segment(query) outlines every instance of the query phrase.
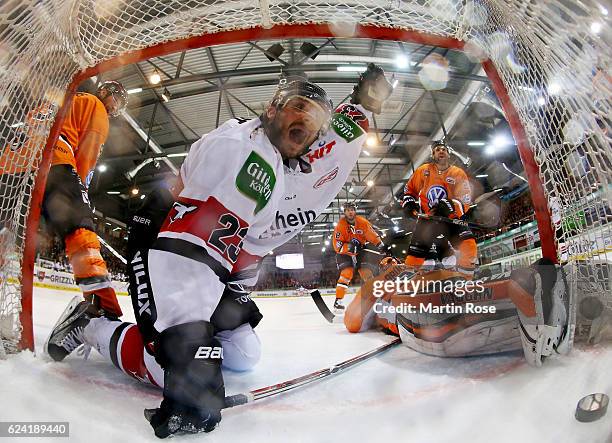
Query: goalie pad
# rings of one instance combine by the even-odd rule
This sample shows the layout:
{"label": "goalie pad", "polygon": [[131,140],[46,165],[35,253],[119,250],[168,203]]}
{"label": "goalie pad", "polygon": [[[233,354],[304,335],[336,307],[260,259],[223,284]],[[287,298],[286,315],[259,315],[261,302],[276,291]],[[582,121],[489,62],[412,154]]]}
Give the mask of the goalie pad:
{"label": "goalie pad", "polygon": [[436,282],[442,291],[426,293],[397,293],[391,297],[391,305],[400,310],[396,315],[397,328],[403,344],[421,353],[441,357],[465,357],[520,350],[521,344],[518,331],[519,325],[515,307],[508,294],[508,274],[501,274],[491,278],[483,279],[483,290],[462,290],[448,291],[451,281],[455,285],[460,282],[474,284],[474,282],[456,279],[461,274],[444,270],[439,270],[415,277],[425,282]]}
{"label": "goalie pad", "polygon": [[562,269],[547,259],[540,259],[529,268],[517,270],[511,273],[510,296],[517,308],[519,319],[521,341],[525,357],[529,364],[537,367],[541,366],[544,360],[555,353],[566,354],[572,349],[575,326],[575,300],[572,292],[568,291]]}

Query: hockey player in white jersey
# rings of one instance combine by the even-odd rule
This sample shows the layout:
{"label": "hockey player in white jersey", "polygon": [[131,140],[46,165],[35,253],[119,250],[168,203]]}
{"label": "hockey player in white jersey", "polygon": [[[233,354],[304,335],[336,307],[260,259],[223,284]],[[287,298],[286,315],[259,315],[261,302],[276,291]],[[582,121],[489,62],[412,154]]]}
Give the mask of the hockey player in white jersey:
{"label": "hockey player in white jersey", "polygon": [[[157,381],[164,386],[164,398],[159,408],[149,411],[148,418],[157,436],[163,438],[176,433],[211,431],[221,419],[220,411],[224,404],[224,387],[221,369],[223,351],[211,320],[231,275],[255,263],[269,251],[250,239],[257,239],[273,223],[279,201],[285,193],[283,162],[301,155],[326,130],[332,110],[331,102],[321,88],[309,82],[294,81],[281,85],[261,117],[239,125],[223,126],[203,137],[193,145],[181,169],[178,197],[165,220],[155,241],[143,255],[138,249],[129,260],[137,278],[142,277],[134,289],[147,300],[148,306],[135,306],[143,312],[148,310],[150,325],[143,343],[152,346],[152,356],[163,370],[163,377]],[[46,347],[49,354],[56,360],[63,359],[81,339],[89,316],[83,312],[93,307],[82,304],[69,307],[52,333]],[[118,328],[104,317],[99,320],[112,334],[107,346],[112,344]],[[75,316],[81,320],[81,325],[74,321]]]}
{"label": "hockey player in white jersey", "polygon": [[[341,105],[336,109],[327,131],[321,130],[320,137],[298,156],[284,156],[284,192],[265,229],[249,231],[241,242],[241,251],[225,280],[227,285],[219,302],[210,318],[213,333],[222,347],[209,346],[194,348],[202,355],[222,354],[224,367],[236,370],[250,369],[259,359],[260,343],[253,329],[262,317],[248,293],[235,283],[255,283],[257,264],[266,253],[289,240],[322,212],[339,192],[356,162],[367,133],[370,110],[380,112],[381,102],[390,94],[391,89],[380,68],[371,65],[367,72],[362,75],[349,103]],[[152,297],[148,294],[150,286],[157,295],[151,262],[151,253],[147,254],[150,233],[159,230],[154,221],[163,217],[172,198],[167,192],[159,191],[145,211],[136,215],[133,230],[143,231],[136,234],[131,231],[129,243],[135,237],[137,245],[130,247],[130,288],[138,325],[110,322],[102,317],[90,321],[88,315],[72,308],[73,315],[65,315],[67,327],[54,329],[57,344],[75,328],[68,325],[80,322],[81,340],[96,348],[122,370],[132,376],[164,387],[165,393],[169,382],[168,371],[163,371],[153,346],[149,344],[150,338],[156,336],[160,323],[157,296]],[[188,219],[195,210],[190,202],[183,199],[171,211],[153,248],[176,238],[184,219]],[[232,119],[213,133],[240,131],[246,125],[254,125],[260,119],[246,123]],[[158,269],[167,286],[184,283]],[[217,420],[200,426],[200,430],[211,430],[220,418],[219,414]],[[270,132],[270,141],[281,136],[280,127]],[[156,434],[161,437],[159,430],[169,433],[186,431],[186,429],[170,430],[157,427]],[[61,352],[64,357],[76,347],[75,343]],[[193,381],[183,376],[186,390]],[[273,101],[271,106],[282,106],[285,101]],[[147,256],[151,275],[145,272]],[[234,228],[228,218],[225,229]],[[168,310],[173,303],[178,304],[180,299],[168,302]],[[294,132],[293,137],[301,139],[303,134]],[[172,234],[163,234],[173,224]],[[189,166],[184,166],[182,172],[189,173]],[[185,427],[194,421],[189,416]],[[225,230],[219,237],[227,240]]]}

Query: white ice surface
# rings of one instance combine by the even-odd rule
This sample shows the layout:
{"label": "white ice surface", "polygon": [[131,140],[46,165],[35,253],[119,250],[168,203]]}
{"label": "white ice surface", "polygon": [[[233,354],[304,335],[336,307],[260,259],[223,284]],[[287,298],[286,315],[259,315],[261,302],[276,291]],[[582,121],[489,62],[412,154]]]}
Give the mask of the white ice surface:
{"label": "white ice surface", "polygon": [[[213,433],[181,437],[176,441],[234,442],[239,443],[266,442],[471,442],[541,443],[546,442],[612,443],[612,410],[596,423],[579,423],[574,418],[575,404],[584,395],[595,392],[612,393],[612,347],[577,348],[568,357],[551,359],[540,369],[528,367],[519,353],[476,358],[444,359],[426,356],[401,346],[345,372],[294,391],[224,412],[221,424]],[[23,353],[0,362],[0,421],[69,421],[71,442],[126,442],[157,441],[143,415],[143,409],[157,406],[161,399],[160,391],[127,377],[94,351],[87,362],[73,354],[60,364],[47,361],[41,351],[46,335],[74,293],[37,289],[34,298],[34,317],[37,354]],[[262,359],[253,371],[246,373],[225,373],[226,394],[242,392],[286,380],[339,362],[383,344],[392,338],[379,332],[349,334],[341,324],[328,325],[321,317],[310,298],[286,298],[282,299],[256,299],[265,318],[257,329],[263,345]],[[132,313],[128,297],[119,297],[124,312]],[[35,439],[39,442],[56,439]],[[17,442],[33,441],[22,438]]]}

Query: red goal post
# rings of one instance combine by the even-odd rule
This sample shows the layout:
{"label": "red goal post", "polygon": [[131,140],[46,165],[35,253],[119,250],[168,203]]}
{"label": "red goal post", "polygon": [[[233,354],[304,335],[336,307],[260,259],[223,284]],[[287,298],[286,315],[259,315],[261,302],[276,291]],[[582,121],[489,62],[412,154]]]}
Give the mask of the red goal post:
{"label": "red goal post", "polygon": [[[120,66],[187,49],[253,40],[308,37],[369,38],[421,43],[465,51],[481,61],[509,121],[530,186],[544,256],[555,261],[610,264],[612,228],[610,118],[612,88],[607,10],[596,2],[574,0],[528,4],[521,0],[353,0],[338,0],[293,2],[268,0],[189,1],[165,4],[142,1],[44,0],[32,5],[13,3],[0,7],[0,150],[0,200],[0,222],[5,229],[0,244],[0,355],[20,349],[33,349],[32,310],[33,267],[41,200],[52,151],[65,112],[78,84],[85,79]],[[609,275],[587,267],[583,275],[610,307]],[[32,111],[52,103],[59,111],[47,118],[32,118]],[[569,227],[567,219],[580,219]]]}

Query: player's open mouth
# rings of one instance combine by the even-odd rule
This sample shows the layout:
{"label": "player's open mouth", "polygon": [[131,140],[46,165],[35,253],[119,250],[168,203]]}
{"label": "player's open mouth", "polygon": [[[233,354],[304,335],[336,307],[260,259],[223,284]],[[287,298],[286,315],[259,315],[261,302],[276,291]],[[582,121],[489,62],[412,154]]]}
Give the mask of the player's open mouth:
{"label": "player's open mouth", "polygon": [[291,141],[297,144],[301,145],[305,144],[307,136],[308,136],[307,132],[303,129],[299,127],[294,127],[289,130],[289,137]]}

